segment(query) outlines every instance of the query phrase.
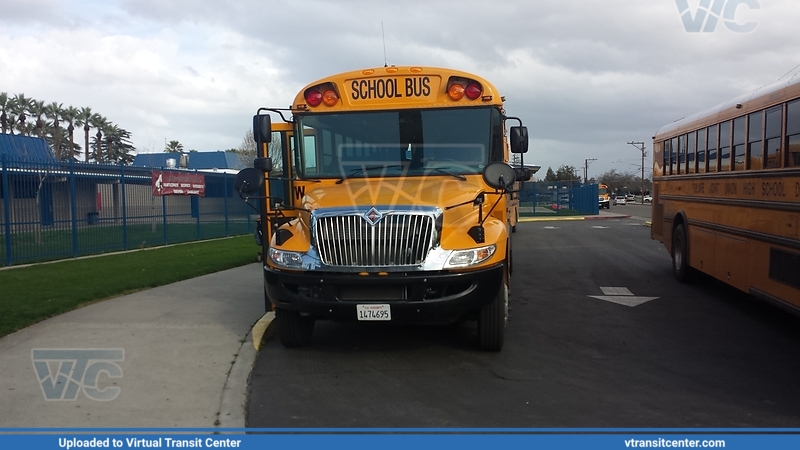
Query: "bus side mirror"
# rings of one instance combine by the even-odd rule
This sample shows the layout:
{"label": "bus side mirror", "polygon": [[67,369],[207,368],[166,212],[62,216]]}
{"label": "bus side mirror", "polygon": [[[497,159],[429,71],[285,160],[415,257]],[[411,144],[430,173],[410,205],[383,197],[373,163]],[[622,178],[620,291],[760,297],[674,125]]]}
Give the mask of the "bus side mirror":
{"label": "bus side mirror", "polygon": [[515,126],[510,128],[510,136],[511,152],[516,154],[521,153],[527,153],[528,149],[528,134],[527,127],[523,126]]}
{"label": "bus side mirror", "polygon": [[264,184],[264,173],[255,168],[247,168],[240,171],[237,175],[234,182],[234,189],[238,192],[241,197],[253,195],[260,192]]}
{"label": "bus side mirror", "polygon": [[487,165],[484,169],[482,175],[486,184],[495,189],[499,190],[508,191],[512,189],[516,181],[516,170],[508,164],[500,162],[494,162]]}
{"label": "bus side mirror", "polygon": [[268,115],[255,115],[253,118],[253,137],[259,147],[263,144],[271,142],[272,133],[271,128],[271,117]]}

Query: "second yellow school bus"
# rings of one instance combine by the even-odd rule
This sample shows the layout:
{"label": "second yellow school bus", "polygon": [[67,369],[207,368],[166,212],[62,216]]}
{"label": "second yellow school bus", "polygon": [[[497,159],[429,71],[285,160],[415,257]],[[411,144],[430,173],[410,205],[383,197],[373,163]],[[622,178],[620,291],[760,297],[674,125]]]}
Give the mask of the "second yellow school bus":
{"label": "second yellow school bus", "polygon": [[763,300],[769,301],[795,312],[800,312],[800,121],[800,77],[796,74],[790,81],[779,82],[663,127],[654,137],[654,180],[652,238],[662,241],[672,256],[674,274],[681,281],[688,280],[694,271],[703,272]]}
{"label": "second yellow school bus", "polygon": [[[508,290],[511,267],[511,234],[517,214],[510,197],[527,174],[508,165],[510,152],[527,152],[527,131],[519,119],[507,117],[503,108],[504,99],[490,82],[474,74],[448,69],[410,66],[373,68],[333,75],[309,84],[298,93],[289,110],[263,108],[253,120],[261,157],[255,164],[266,171],[274,168],[264,186],[264,275],[267,300],[275,310],[279,336],[285,346],[300,346],[310,342],[315,321],[324,319],[447,323],[464,318],[477,320],[477,341],[480,348],[495,351],[502,349],[508,312]],[[252,192],[265,176],[250,169],[240,174],[239,189]],[[506,120],[519,121],[519,125],[506,129]],[[281,149],[268,155],[268,147]],[[272,122],[276,113],[284,120]]]}

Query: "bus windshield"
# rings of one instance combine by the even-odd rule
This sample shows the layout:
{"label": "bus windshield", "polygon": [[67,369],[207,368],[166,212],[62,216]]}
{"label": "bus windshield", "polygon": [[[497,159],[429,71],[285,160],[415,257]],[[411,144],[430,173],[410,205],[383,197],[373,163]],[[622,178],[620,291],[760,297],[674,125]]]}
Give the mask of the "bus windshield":
{"label": "bus windshield", "polygon": [[298,175],[302,178],[341,178],[375,176],[404,176],[448,173],[458,175],[479,174],[488,162],[502,158],[502,117],[495,107],[474,108],[380,111],[302,115],[295,118],[303,136],[295,156]]}

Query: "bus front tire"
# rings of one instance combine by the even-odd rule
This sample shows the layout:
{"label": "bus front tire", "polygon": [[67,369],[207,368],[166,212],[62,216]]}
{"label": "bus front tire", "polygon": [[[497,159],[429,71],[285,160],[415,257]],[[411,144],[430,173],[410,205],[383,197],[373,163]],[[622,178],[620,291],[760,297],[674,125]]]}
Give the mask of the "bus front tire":
{"label": "bus front tire", "polygon": [[484,351],[492,351],[496,352],[501,350],[503,346],[506,323],[508,318],[508,286],[504,280],[494,300],[480,309],[478,317],[478,347]]}
{"label": "bus front tire", "polygon": [[672,265],[675,278],[682,283],[687,283],[691,281],[692,277],[692,270],[689,265],[688,244],[686,229],[683,223],[679,223],[676,227],[673,233],[672,242]]}
{"label": "bus front tire", "polygon": [[282,344],[286,347],[292,348],[305,346],[309,343],[313,332],[315,321],[313,317],[302,316],[299,312],[280,308],[275,311],[279,337]]}

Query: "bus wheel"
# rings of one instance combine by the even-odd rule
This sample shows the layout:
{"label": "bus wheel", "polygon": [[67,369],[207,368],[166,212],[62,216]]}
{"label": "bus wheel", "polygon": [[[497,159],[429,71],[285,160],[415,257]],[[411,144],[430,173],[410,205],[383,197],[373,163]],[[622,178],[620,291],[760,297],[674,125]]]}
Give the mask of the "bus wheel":
{"label": "bus wheel", "polygon": [[686,283],[691,281],[691,267],[689,267],[688,256],[688,243],[686,231],[684,224],[681,223],[677,225],[674,231],[672,241],[672,263],[674,276],[679,282]]}
{"label": "bus wheel", "polygon": [[480,309],[478,320],[478,345],[481,350],[488,351],[500,351],[504,343],[504,336],[506,324],[508,317],[508,286],[504,280],[494,300]]}
{"label": "bus wheel", "polygon": [[275,310],[279,337],[282,344],[286,347],[302,347],[309,343],[313,332],[315,321],[313,317],[302,316],[299,312],[280,308]]}

